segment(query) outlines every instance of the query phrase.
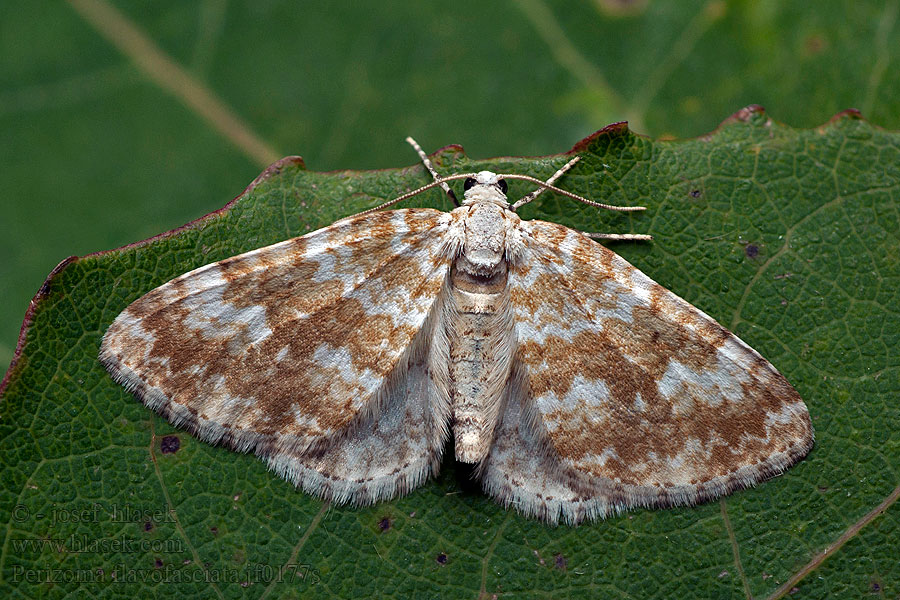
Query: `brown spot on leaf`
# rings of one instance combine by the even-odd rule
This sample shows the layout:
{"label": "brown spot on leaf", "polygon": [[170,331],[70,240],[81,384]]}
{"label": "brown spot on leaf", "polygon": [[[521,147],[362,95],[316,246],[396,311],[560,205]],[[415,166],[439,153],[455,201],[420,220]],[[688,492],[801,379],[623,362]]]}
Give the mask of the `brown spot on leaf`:
{"label": "brown spot on leaf", "polygon": [[392,526],[393,520],[386,516],[378,522],[378,526],[381,532],[385,532],[389,530]]}
{"label": "brown spot on leaf", "polygon": [[814,34],[807,37],[804,41],[804,46],[807,54],[811,56],[817,55],[824,51],[827,46],[827,42],[825,38],[818,34]]}
{"label": "brown spot on leaf", "polygon": [[557,553],[555,556],[555,568],[563,571],[567,571],[567,559],[562,553]]}
{"label": "brown spot on leaf", "polygon": [[747,257],[752,259],[758,257],[760,249],[758,245],[753,244],[747,244],[745,247],[745,254]]}
{"label": "brown spot on leaf", "polygon": [[446,553],[440,552],[436,557],[436,561],[440,566],[446,565],[449,559],[448,555]]}
{"label": "brown spot on leaf", "polygon": [[180,438],[175,435],[167,435],[162,438],[160,444],[160,449],[162,454],[175,454],[180,448]]}

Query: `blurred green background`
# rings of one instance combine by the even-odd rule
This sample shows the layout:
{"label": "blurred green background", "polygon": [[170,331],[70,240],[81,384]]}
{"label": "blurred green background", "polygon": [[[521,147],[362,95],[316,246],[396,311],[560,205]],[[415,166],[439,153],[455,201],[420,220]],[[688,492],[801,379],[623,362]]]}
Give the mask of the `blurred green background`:
{"label": "blurred green background", "polygon": [[696,137],[713,130],[722,119],[749,103],[763,104],[772,118],[796,127],[816,127],[844,108],[858,107],[867,119],[889,130],[900,126],[900,90],[898,2],[704,1],[531,0],[490,2],[462,0],[452,3],[375,2],[173,1],[39,0],[0,4],[0,164],[5,191],[0,198],[0,370],[11,360],[23,314],[47,273],[64,257],[109,249],[160,233],[218,208],[240,192],[271,161],[288,154],[301,154],[311,170],[387,168],[417,162],[403,138],[412,133],[430,152],[449,143],[461,143],[471,157],[559,153],[610,121],[629,120],[634,131],[654,137]]}

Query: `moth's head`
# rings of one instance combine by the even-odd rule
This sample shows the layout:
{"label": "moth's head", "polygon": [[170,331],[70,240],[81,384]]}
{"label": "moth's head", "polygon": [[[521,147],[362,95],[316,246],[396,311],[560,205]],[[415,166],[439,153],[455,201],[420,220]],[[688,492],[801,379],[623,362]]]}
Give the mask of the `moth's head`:
{"label": "moth's head", "polygon": [[472,177],[466,178],[464,185],[464,199],[463,204],[468,205],[481,202],[491,202],[499,205],[504,208],[508,208],[509,204],[506,196],[508,189],[506,181],[495,173],[488,171],[482,171],[477,173]]}

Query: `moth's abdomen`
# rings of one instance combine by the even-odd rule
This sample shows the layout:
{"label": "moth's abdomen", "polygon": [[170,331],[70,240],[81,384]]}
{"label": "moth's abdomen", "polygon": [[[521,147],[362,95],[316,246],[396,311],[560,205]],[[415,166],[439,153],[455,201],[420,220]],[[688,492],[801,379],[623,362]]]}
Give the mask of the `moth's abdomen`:
{"label": "moth's abdomen", "polygon": [[515,342],[514,329],[507,285],[507,272],[505,263],[501,262],[496,273],[488,277],[472,275],[457,264],[451,271],[453,317],[447,325],[450,355],[449,386],[456,458],[462,462],[477,463],[486,456],[491,444],[505,387],[509,377]]}

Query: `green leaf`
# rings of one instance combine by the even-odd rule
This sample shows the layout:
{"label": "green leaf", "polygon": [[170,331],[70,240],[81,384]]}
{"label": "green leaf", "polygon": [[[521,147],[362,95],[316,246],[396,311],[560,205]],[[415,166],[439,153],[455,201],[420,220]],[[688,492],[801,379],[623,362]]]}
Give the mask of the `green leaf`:
{"label": "green leaf", "polygon": [[[780,121],[798,127],[816,127],[839,111],[855,106],[882,128],[900,128],[900,39],[897,1],[796,0],[727,2],[720,0],[546,0],[423,2],[381,0],[376,7],[352,2],[281,2],[250,0],[187,2],[176,0],[32,0],[28,2],[0,2],[0,168],[0,369],[10,362],[27,304],[51,269],[64,257],[109,249],[171,229],[221,206],[268,164],[283,155],[302,154],[312,170],[387,168],[413,160],[403,138],[411,134],[430,150],[458,142],[476,157],[557,153],[577,139],[614,121],[629,120],[633,131],[655,137],[692,137],[704,134],[737,109],[756,102]],[[207,104],[196,104],[196,90],[204,90],[271,150],[266,160]],[[156,50],[182,69],[183,79],[161,70]],[[101,9],[117,7],[119,19]]]}
{"label": "green leaf", "polygon": [[[776,479],[718,502],[691,508],[631,513],[575,528],[548,526],[499,507],[468,480],[469,473],[446,456],[441,474],[406,497],[364,508],[328,506],[272,475],[258,459],[210,446],[168,425],[113,382],[96,359],[100,338],[112,319],[132,300],[176,275],[206,263],[309,231],[429,181],[422,166],[371,172],[316,173],[291,158],[278,162],[228,207],[171,234],[114,251],[72,260],[53,272],[35,303],[20,359],[10,372],[3,398],[0,437],[4,442],[0,513],[6,525],[0,568],[0,594],[60,597],[77,587],[97,597],[159,594],[207,597],[467,597],[499,595],[550,597],[761,597],[794,585],[811,596],[860,596],[875,589],[890,597],[900,593],[894,550],[899,542],[895,501],[900,452],[900,368],[896,289],[900,286],[899,139],[848,112],[817,130],[796,130],[771,121],[761,110],[748,108],[706,138],[678,142],[652,141],[614,125],[575,146],[585,159],[560,182],[565,188],[605,202],[648,206],[645,214],[611,214],[547,194],[522,213],[588,231],[651,233],[653,243],[617,244],[614,249],[646,273],[721,322],[765,356],[794,384],[809,406],[817,434],[816,446],[806,460]],[[549,176],[565,156],[474,161],[452,146],[435,159],[441,173],[483,169]],[[447,207],[446,199],[436,190],[406,204]],[[842,539],[848,542],[823,561],[818,555]],[[529,191],[521,182],[511,182],[511,198]],[[868,514],[881,504],[888,515]]]}

